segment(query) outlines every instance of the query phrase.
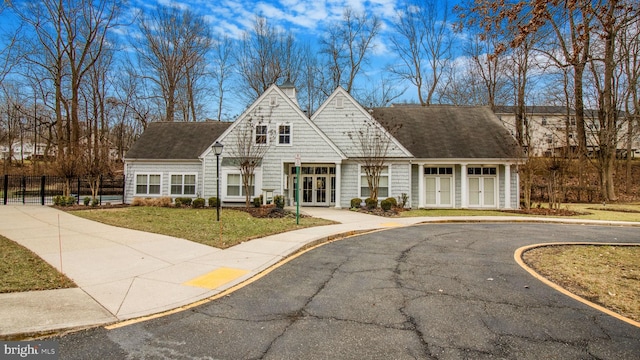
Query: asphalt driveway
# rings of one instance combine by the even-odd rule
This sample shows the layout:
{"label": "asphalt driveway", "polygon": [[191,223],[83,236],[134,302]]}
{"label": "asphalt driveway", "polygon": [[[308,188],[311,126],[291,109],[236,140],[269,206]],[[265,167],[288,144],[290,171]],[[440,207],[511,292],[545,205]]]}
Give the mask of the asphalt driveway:
{"label": "asphalt driveway", "polygon": [[544,285],[518,266],[513,258],[514,251],[524,245],[547,242],[640,242],[640,233],[637,228],[546,224],[483,224],[433,224],[400,228],[354,237],[322,246],[290,261],[259,280],[221,299],[172,315],[111,330],[100,328],[79,332],[56,338],[60,343],[60,359],[342,359],[637,359],[640,353],[640,329],[595,310]]}

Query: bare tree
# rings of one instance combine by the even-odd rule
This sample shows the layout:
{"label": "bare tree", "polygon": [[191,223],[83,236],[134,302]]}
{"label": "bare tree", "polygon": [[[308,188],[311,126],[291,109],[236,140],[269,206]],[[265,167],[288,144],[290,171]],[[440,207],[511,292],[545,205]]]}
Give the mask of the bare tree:
{"label": "bare tree", "polygon": [[370,107],[385,107],[390,105],[404,94],[407,89],[406,87],[402,87],[398,83],[387,77],[381,75],[378,80],[367,84],[366,89],[359,91],[358,99],[360,103]]}
{"label": "bare tree", "polygon": [[400,64],[390,66],[389,70],[403,79],[410,81],[416,88],[420,105],[431,105],[445,68],[451,60],[451,48],[453,40],[448,22],[449,7],[447,1],[425,0],[421,4],[405,3],[399,12],[394,23],[395,35],[390,38],[393,48],[400,59]]}
{"label": "bare tree", "polygon": [[329,27],[321,40],[321,53],[325,55],[328,73],[328,79],[325,83],[325,95],[331,94],[338,86],[343,86],[346,91],[351,93],[354,88],[354,84],[357,77],[366,63],[369,55],[374,46],[374,40],[381,30],[382,23],[377,16],[366,13],[356,13],[350,8],[345,8],[341,22]]}
{"label": "bare tree", "polygon": [[217,120],[221,121],[224,107],[225,97],[228,87],[228,83],[233,73],[233,69],[235,65],[232,57],[234,49],[233,41],[227,35],[220,37],[213,43],[213,55],[214,77],[216,85],[217,107]]}
{"label": "bare tree", "polygon": [[275,132],[270,128],[271,120],[271,109],[265,110],[258,108],[251,114],[241,120],[231,133],[224,150],[227,152],[229,161],[237,167],[241,174],[243,190],[245,198],[245,205],[249,208],[251,200],[252,189],[255,184],[255,170],[262,165],[262,161],[275,137]]}
{"label": "bare tree", "polygon": [[359,123],[354,123],[354,129],[345,134],[351,139],[356,154],[354,158],[362,167],[366,176],[369,193],[369,198],[377,201],[379,193],[380,178],[387,164],[389,153],[393,148],[393,138],[391,134],[396,132],[400,127],[396,124],[384,124],[388,126],[382,126],[379,122],[372,118],[368,118]]}
{"label": "bare tree", "polygon": [[32,47],[26,54],[27,61],[42,69],[54,86],[52,91],[55,95],[55,118],[58,150],[56,165],[59,173],[67,178],[64,194],[68,195],[70,191],[70,178],[79,172],[79,161],[81,157],[80,92],[88,73],[102,55],[106,44],[106,37],[110,29],[115,26],[121,4],[119,0],[105,0],[94,2],[83,0],[68,0],[62,1],[44,0],[37,2],[12,4],[13,9],[22,23],[31,28],[34,37],[29,43]]}
{"label": "bare tree", "polygon": [[157,87],[165,106],[164,119],[168,121],[175,121],[178,91],[182,90],[186,97],[185,101],[183,118],[192,118],[195,122],[196,110],[195,100],[196,84],[199,78],[203,76],[206,60],[206,54],[211,50],[212,42],[209,28],[204,18],[188,10],[184,10],[174,7],[159,6],[151,15],[142,15],[139,26],[143,36],[141,40],[134,43],[141,64],[152,71],[144,76]]}
{"label": "bare tree", "polygon": [[255,21],[253,30],[245,33],[236,56],[236,61],[240,78],[241,92],[248,98],[249,102],[253,101],[272,85],[288,80],[295,84],[299,74],[300,60],[298,48],[293,34],[279,30],[268,24],[266,19],[258,17]]}
{"label": "bare tree", "polygon": [[640,125],[640,96],[638,88],[640,84],[640,18],[636,18],[620,35],[621,66],[621,70],[626,78],[626,90],[622,97],[624,103],[623,108],[626,120],[627,129],[626,134],[626,157],[625,172],[626,192],[630,194],[632,182],[631,172],[632,166],[632,154],[634,143],[634,138],[638,136]]}

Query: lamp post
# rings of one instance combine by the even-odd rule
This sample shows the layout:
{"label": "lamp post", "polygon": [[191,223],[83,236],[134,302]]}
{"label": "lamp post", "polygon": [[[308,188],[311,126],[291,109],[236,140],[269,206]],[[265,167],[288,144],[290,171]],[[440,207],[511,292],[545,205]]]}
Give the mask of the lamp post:
{"label": "lamp post", "polygon": [[217,140],[212,147],[214,152],[216,156],[216,170],[217,178],[216,182],[217,190],[216,196],[217,198],[216,207],[217,221],[220,222],[220,167],[219,158],[223,150],[224,145]]}

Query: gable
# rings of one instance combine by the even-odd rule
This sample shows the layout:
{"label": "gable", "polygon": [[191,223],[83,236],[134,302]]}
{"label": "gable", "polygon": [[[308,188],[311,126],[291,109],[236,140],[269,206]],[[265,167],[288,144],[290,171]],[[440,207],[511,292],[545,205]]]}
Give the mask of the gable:
{"label": "gable", "polygon": [[[245,111],[221,137],[220,140],[225,146],[224,154],[231,157],[240,145],[235,145],[244,140],[240,139],[246,136],[247,126],[254,126],[259,124],[268,126],[269,136],[269,148],[264,159],[280,159],[293,161],[295,154],[300,154],[303,159],[309,160],[314,159],[319,160],[324,159],[334,161],[346,158],[340,150],[302,111],[296,103],[276,85],[272,85]],[[277,145],[278,129],[279,124],[289,126],[291,130],[291,144]]]}
{"label": "gable", "polygon": [[172,160],[178,160],[196,159],[212,145],[215,141],[231,124],[227,122],[208,121],[206,122],[156,122],[150,123],[142,134],[135,142],[124,158],[129,160],[138,159],[159,160],[163,159]]}
{"label": "gable", "polygon": [[387,154],[388,157],[410,157],[411,155],[407,149],[391,135],[374,119],[368,111],[363,108],[345,90],[339,87],[331,95],[320,107],[314,114],[311,119],[348,157],[356,157],[361,156],[360,144],[353,140],[349,135],[369,125],[380,126],[380,128],[391,141]]}
{"label": "gable", "polygon": [[435,105],[430,106],[410,105],[397,105],[390,107],[373,109],[372,115],[384,124],[394,124],[400,126],[395,136],[416,158],[461,159],[480,159],[489,158],[512,159],[521,157],[520,149],[513,137],[488,107]]}

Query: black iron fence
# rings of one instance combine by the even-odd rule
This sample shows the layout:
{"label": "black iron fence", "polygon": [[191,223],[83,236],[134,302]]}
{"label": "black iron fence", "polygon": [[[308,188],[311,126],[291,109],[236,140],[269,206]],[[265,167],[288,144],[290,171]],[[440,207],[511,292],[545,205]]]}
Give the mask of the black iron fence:
{"label": "black iron fence", "polygon": [[[54,197],[64,195],[64,190],[68,180],[62,177],[50,176],[38,176],[4,175],[0,180],[0,197],[3,204],[24,204],[47,205],[53,204]],[[95,198],[100,205],[108,203],[117,204],[124,202],[124,176],[101,176]],[[75,197],[78,204],[83,203],[85,197],[89,197],[93,201],[91,184],[89,179],[77,177],[69,180],[70,195]]]}

